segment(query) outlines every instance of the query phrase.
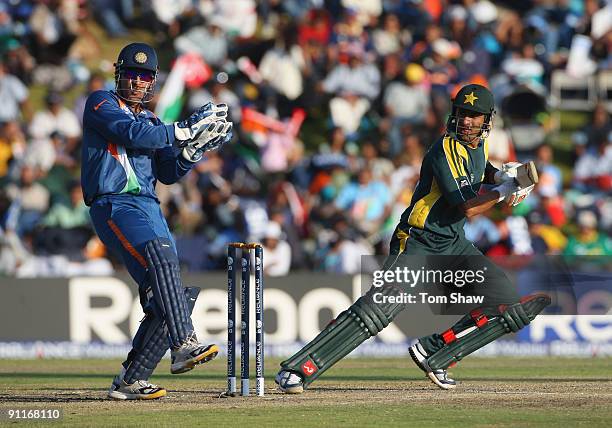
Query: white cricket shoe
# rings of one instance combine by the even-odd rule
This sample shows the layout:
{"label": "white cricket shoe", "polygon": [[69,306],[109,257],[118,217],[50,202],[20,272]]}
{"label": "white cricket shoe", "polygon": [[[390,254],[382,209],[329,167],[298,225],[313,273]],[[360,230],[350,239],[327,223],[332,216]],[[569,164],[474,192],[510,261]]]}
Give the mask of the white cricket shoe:
{"label": "white cricket shoe", "polygon": [[108,392],[109,398],[117,400],[149,400],[161,398],[167,395],[166,389],[153,384],[145,380],[139,380],[131,384],[128,384],[124,382],[125,368],[122,367],[120,374],[114,378],[113,382]]}
{"label": "white cricket shoe", "polygon": [[448,378],[447,370],[441,369],[432,370],[426,362],[428,356],[421,344],[418,342],[409,348],[409,352],[412,359],[419,368],[424,371],[429,379],[440,388],[446,390],[455,388],[457,384],[455,380]]}
{"label": "white cricket shoe", "polygon": [[275,382],[279,385],[279,390],[285,393],[290,394],[299,394],[304,391],[303,386],[303,381],[301,377],[297,374],[286,370],[282,370],[275,376]]}
{"label": "white cricket shoe", "polygon": [[192,370],[195,366],[209,361],[215,358],[219,352],[219,348],[216,344],[205,345],[198,342],[194,332],[192,333],[182,345],[178,348],[171,350],[171,374],[180,374]]}

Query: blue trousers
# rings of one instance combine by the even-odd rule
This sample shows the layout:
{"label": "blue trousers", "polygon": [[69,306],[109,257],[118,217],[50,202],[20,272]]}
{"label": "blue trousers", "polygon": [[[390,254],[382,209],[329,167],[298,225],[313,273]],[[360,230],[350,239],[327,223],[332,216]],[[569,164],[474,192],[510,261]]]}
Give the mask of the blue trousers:
{"label": "blue trousers", "polygon": [[[139,286],[140,302],[146,314],[132,342],[132,349],[123,365],[125,369],[124,380],[128,385],[138,380],[148,380],[167,349],[170,342],[164,323],[160,323],[151,307],[147,293],[149,279],[147,271],[148,266],[145,257],[145,244],[157,238],[166,238],[176,255],[176,246],[158,203],[150,198],[124,195],[103,197],[95,201],[90,208],[90,215],[97,233],[101,240],[108,248],[122,259],[130,274]],[[194,329],[189,319],[187,328]]]}
{"label": "blue trousers", "polygon": [[170,240],[176,254],[176,245],[157,201],[147,197],[140,197],[127,195],[107,196],[97,199],[90,208],[90,215],[97,234],[105,246],[121,258],[133,279],[138,283],[141,294],[147,283],[147,265],[144,255],[144,247],[147,242],[156,238],[166,238]]}

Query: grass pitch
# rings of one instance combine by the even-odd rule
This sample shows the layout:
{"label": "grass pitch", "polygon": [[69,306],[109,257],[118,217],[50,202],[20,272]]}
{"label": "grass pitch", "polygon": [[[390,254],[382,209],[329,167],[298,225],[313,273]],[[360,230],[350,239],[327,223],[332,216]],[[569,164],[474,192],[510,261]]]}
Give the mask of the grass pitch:
{"label": "grass pitch", "polygon": [[[438,390],[408,359],[346,359],[329,371],[302,395],[293,396],[277,393],[272,379],[279,361],[270,361],[267,366],[266,397],[218,398],[225,387],[225,359],[219,358],[186,374],[175,376],[169,374],[169,362],[164,359],[152,381],[169,389],[169,396],[158,401],[118,402],[106,399],[106,392],[121,362],[112,360],[0,360],[0,411],[3,415],[0,425],[10,423],[5,416],[7,409],[63,409],[61,422],[51,422],[54,426],[210,426],[214,427],[267,426],[334,426],[414,426],[418,427],[469,426],[523,427],[532,426],[610,426],[612,419],[612,358],[577,359],[563,358],[468,358],[451,372],[462,383],[453,391]],[[50,422],[19,421],[14,426],[42,425]]]}

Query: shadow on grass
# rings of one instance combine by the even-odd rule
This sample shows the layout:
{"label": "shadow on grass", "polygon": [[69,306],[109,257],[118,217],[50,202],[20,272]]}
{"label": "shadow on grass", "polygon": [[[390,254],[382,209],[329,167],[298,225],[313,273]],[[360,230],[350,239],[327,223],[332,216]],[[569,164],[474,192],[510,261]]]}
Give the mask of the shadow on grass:
{"label": "shadow on grass", "polygon": [[[85,392],[77,397],[74,393],[70,393],[70,396],[63,396],[59,395],[51,396],[22,395],[0,396],[0,403],[10,402],[33,403],[31,402],[44,403],[61,403],[84,402],[95,402],[106,401],[110,400],[105,396],[107,395],[100,392],[90,393]],[[98,395],[100,396],[93,396]]]}
{"label": "shadow on grass", "polygon": [[[0,373],[0,379],[7,378],[27,379],[29,378],[34,379],[38,378],[49,379],[57,378],[80,379],[113,379],[117,373],[60,373],[37,372],[24,372],[20,373]],[[185,374],[179,376],[170,374],[154,374],[154,379],[178,379],[185,380],[189,379],[196,380],[219,380],[226,379],[225,375],[221,373],[211,373],[199,372],[201,373]]]}
{"label": "shadow on grass", "polygon": [[[29,394],[0,394],[0,403],[76,403],[99,402],[117,402],[107,397],[107,388],[90,388],[86,389],[80,388],[36,388],[36,391],[49,391],[49,393],[43,395]],[[175,390],[169,387],[168,392],[171,394],[187,394],[201,396],[206,396],[212,398],[219,398],[221,391],[220,387],[216,389],[184,390],[185,389]],[[155,402],[158,400],[138,400],[138,403]]]}
{"label": "shadow on grass", "polygon": [[[559,382],[602,382],[602,379],[593,378],[567,377],[562,378],[544,377],[505,377],[501,376],[497,377],[477,377],[467,376],[465,377],[458,377],[460,381],[500,382],[531,382],[536,383]],[[361,375],[357,376],[345,375],[332,375],[322,377],[321,380],[332,381],[414,381],[427,380],[426,376],[408,376],[404,377],[390,376],[371,376]]]}
{"label": "shadow on grass", "polygon": [[[0,373],[0,379],[105,379],[112,379],[116,373],[60,373],[38,372],[27,372],[25,373]],[[461,381],[480,382],[521,382],[544,383],[555,382],[559,383],[568,382],[602,382],[601,378],[592,378],[570,377],[557,378],[551,377],[506,377],[502,376],[490,377],[483,377],[465,376],[460,379]],[[340,381],[345,382],[349,381],[362,382],[394,382],[418,381],[426,379],[424,376],[414,376],[348,375],[331,375],[320,378],[324,381]],[[169,374],[154,374],[153,378],[157,381],[162,380],[182,381],[189,380],[226,380],[225,374],[221,373],[212,373],[201,372],[190,374],[184,374],[180,376]],[[274,376],[268,376],[270,380]],[[609,381],[609,379],[604,379],[603,381]]]}

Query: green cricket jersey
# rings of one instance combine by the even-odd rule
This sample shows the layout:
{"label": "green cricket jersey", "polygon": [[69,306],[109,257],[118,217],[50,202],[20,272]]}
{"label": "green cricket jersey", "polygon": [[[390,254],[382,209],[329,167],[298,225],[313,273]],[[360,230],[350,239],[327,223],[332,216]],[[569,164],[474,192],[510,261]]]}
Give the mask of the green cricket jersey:
{"label": "green cricket jersey", "polygon": [[448,135],[444,135],[432,145],[425,156],[421,167],[420,176],[410,205],[403,213],[397,229],[398,238],[402,243],[400,253],[411,230],[418,229],[432,233],[444,238],[452,239],[463,233],[463,228],[466,218],[459,205],[468,200],[476,197],[484,179],[486,170],[495,168],[488,163],[488,141],[484,140],[475,149],[463,145]]}

